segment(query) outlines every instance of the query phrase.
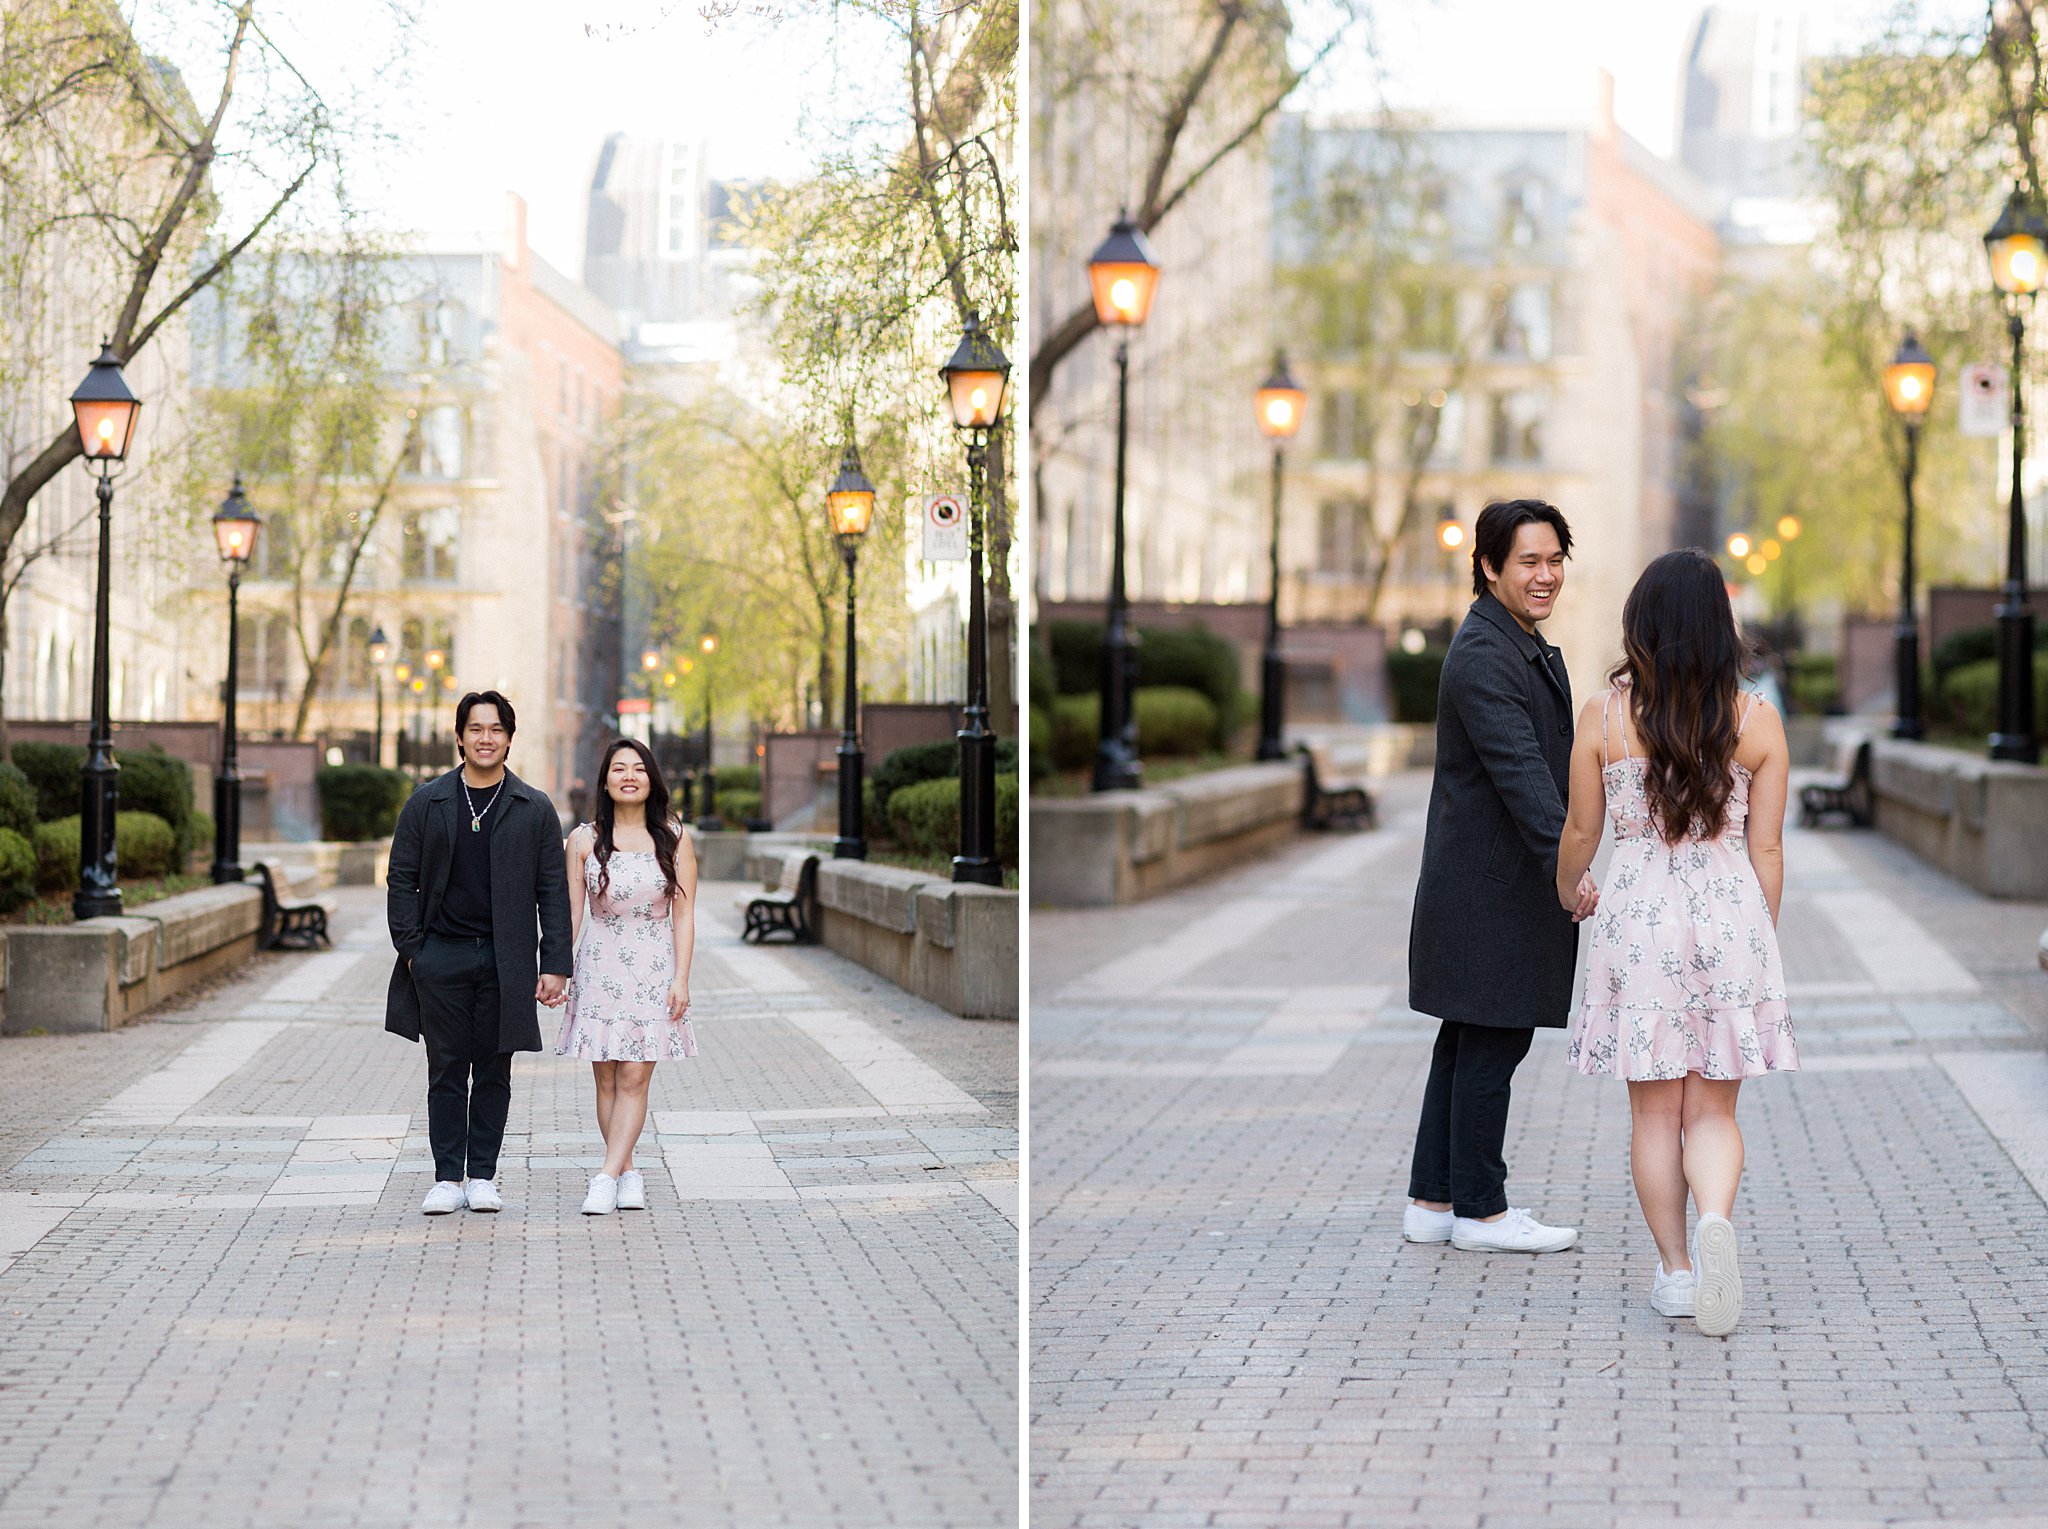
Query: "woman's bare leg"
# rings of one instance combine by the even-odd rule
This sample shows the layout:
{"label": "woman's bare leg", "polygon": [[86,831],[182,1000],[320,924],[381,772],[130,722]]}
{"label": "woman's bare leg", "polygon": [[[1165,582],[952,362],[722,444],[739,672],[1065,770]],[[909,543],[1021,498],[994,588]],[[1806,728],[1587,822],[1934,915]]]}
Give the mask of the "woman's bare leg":
{"label": "woman's bare leg", "polygon": [[634,1148],[643,1129],[647,1114],[649,1091],[655,1064],[650,1062],[620,1062],[612,1064],[616,1070],[609,1128],[606,1132],[607,1152],[604,1172],[616,1178],[632,1167]]}
{"label": "woman's bare leg", "polygon": [[1744,1143],[1735,1117],[1740,1080],[1710,1080],[1691,1073],[1683,1081],[1683,1174],[1699,1213],[1731,1217],[1744,1161]]}
{"label": "woman's bare leg", "polygon": [[1640,1205],[1666,1273],[1679,1273],[1691,1267],[1686,1244],[1686,1181],[1681,1134],[1687,1080],[1629,1081],[1628,1086],[1632,1113],[1631,1166]]}
{"label": "woman's bare leg", "polygon": [[606,1144],[608,1157],[611,1140],[611,1124],[616,1094],[616,1073],[621,1064],[609,1061],[592,1061],[592,1066],[595,1084],[597,1121],[601,1136]]}

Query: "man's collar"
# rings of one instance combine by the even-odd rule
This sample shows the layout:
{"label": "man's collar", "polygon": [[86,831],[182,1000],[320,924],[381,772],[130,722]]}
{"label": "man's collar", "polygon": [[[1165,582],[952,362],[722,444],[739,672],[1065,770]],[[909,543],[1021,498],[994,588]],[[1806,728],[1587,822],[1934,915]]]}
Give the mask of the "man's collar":
{"label": "man's collar", "polygon": [[1487,590],[1476,599],[1471,608],[1473,613],[1482,615],[1519,643],[1527,659],[1534,661],[1556,651],[1536,633],[1530,631],[1522,626],[1491,591]]}
{"label": "man's collar", "polygon": [[[463,766],[459,764],[423,788],[439,796],[452,798],[460,794],[463,782]],[[530,788],[507,767],[500,784],[507,796],[523,799],[530,798]]]}

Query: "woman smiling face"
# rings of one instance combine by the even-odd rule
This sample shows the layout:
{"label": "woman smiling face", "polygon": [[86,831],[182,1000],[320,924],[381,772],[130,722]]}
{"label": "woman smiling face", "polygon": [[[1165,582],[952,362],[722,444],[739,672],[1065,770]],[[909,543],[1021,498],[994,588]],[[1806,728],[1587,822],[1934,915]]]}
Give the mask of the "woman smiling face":
{"label": "woman smiling face", "polygon": [[650,782],[645,764],[637,750],[630,747],[621,747],[613,754],[607,767],[603,788],[615,803],[644,805],[649,796]]}

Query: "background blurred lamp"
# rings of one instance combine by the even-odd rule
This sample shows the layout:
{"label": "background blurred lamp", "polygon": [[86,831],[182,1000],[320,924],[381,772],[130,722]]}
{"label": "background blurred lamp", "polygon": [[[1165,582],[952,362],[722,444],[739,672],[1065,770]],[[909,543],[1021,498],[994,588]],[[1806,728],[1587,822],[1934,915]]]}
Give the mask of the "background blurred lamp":
{"label": "background blurred lamp", "polygon": [[1776,527],[1779,538],[1783,541],[1789,542],[1797,539],[1802,532],[1802,524],[1797,516],[1788,514],[1780,518]]}
{"label": "background blurred lamp", "polygon": [[1931,403],[1936,373],[1934,361],[1909,330],[1883,375],[1883,387],[1891,409],[1900,416],[1915,417],[1925,415]]}
{"label": "background blurred lamp", "polygon": [[826,504],[832,529],[840,538],[857,538],[865,534],[870,522],[876,491],[863,472],[856,447],[851,442],[845,447],[838,475],[827,490]]}
{"label": "background blurred lamp", "polygon": [[110,345],[103,345],[103,350],[70,398],[84,454],[92,460],[125,461],[141,404],[125,382],[121,364]]}
{"label": "background blurred lamp", "polygon": [[982,327],[978,310],[969,310],[960,343],[939,374],[949,388],[949,402],[954,422],[959,429],[990,428],[998,419],[1005,399],[1010,363],[992,337]]}
{"label": "background blurred lamp", "polygon": [[2048,223],[2030,206],[2022,186],[2017,183],[1995,223],[1983,238],[1991,261],[1994,284],[2000,291],[2012,295],[2031,296],[2048,276]]}
{"label": "background blurred lamp", "polygon": [[1293,438],[1302,423],[1306,394],[1288,371],[1285,354],[1276,353],[1273,373],[1258,389],[1255,396],[1259,428],[1267,437],[1278,441]]}
{"label": "background blurred lamp", "polygon": [[260,526],[260,518],[249,505],[240,478],[237,474],[227,496],[211,520],[220,556],[224,562],[234,565],[238,569],[246,565],[251,557]]}
{"label": "background blurred lamp", "polygon": [[1726,546],[1730,556],[1739,559],[1749,557],[1751,550],[1751,541],[1745,534],[1737,533],[1728,538]]}
{"label": "background blurred lamp", "polygon": [[1465,532],[1461,523],[1454,519],[1448,518],[1439,523],[1437,535],[1440,544],[1446,551],[1454,551],[1463,545],[1465,538]]}
{"label": "background blurred lamp", "polygon": [[660,667],[661,656],[657,650],[649,649],[642,652],[641,659],[643,670],[651,672]]}
{"label": "background blurred lamp", "polygon": [[1145,323],[1155,294],[1159,271],[1157,261],[1142,232],[1125,216],[1120,215],[1106,240],[1091,256],[1088,269],[1098,322],[1106,326],[1138,327]]}
{"label": "background blurred lamp", "polygon": [[390,649],[388,637],[379,623],[373,630],[368,641],[368,650],[370,661],[373,666],[381,669],[389,659]]}

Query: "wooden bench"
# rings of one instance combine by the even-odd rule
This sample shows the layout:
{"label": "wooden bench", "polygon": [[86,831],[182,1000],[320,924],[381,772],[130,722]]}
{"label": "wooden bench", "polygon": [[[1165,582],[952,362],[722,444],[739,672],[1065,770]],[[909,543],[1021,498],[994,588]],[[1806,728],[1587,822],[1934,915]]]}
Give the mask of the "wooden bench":
{"label": "wooden bench", "polygon": [[263,901],[259,948],[313,949],[317,945],[331,945],[328,929],[329,916],[339,904],[333,898],[295,900],[289,881],[280,871],[267,864],[258,863],[251,869],[261,888]]}
{"label": "wooden bench", "polygon": [[777,889],[739,897],[736,902],[745,912],[744,942],[763,943],[772,932],[787,932],[795,943],[812,943],[816,939],[811,912],[816,900],[819,856],[812,854],[785,854]]}
{"label": "wooden bench", "polygon": [[1871,776],[1872,747],[1868,736],[1851,736],[1839,746],[1836,759],[1837,779],[1806,784],[1800,791],[1800,824],[1806,828],[1817,827],[1829,814],[1843,814],[1855,827],[1871,827],[1874,821],[1874,793]]}
{"label": "wooden bench", "polygon": [[1340,765],[1331,746],[1322,742],[1308,742],[1299,746],[1305,762],[1307,780],[1302,823],[1309,829],[1324,830],[1340,827],[1356,830],[1376,827],[1376,805],[1362,768],[1351,769]]}

